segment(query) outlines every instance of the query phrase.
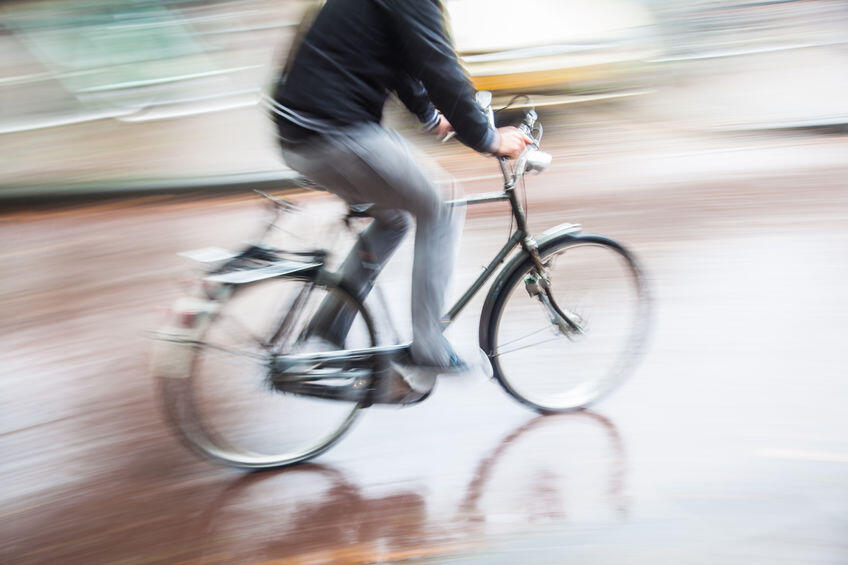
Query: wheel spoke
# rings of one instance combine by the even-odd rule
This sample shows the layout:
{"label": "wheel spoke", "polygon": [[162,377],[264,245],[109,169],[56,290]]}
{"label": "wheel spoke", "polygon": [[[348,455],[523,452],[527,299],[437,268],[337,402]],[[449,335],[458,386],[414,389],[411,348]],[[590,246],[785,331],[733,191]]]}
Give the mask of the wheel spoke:
{"label": "wheel spoke", "polygon": [[498,349],[502,348],[517,342],[528,338],[541,332],[552,329],[552,325],[549,325],[533,331],[517,338],[511,339],[511,340],[499,345]]}
{"label": "wheel spoke", "polygon": [[270,357],[267,355],[245,350],[238,348],[222,346],[214,343],[203,341],[205,342],[198,342],[204,349],[210,349],[228,354],[232,356],[248,358],[255,361],[259,361],[265,364],[270,361]]}
{"label": "wheel spoke", "polygon": [[508,354],[531,347],[554,341],[560,340],[565,336],[559,335],[529,344],[516,347],[507,351],[498,351],[495,355],[495,357],[501,357]]}
{"label": "wheel spoke", "polygon": [[248,328],[248,326],[233,315],[225,315],[218,318],[223,323],[218,325],[218,328],[225,332],[232,338],[239,340],[245,339],[251,343],[256,345],[264,350],[269,351],[269,347],[264,340],[260,338]]}
{"label": "wheel spoke", "polygon": [[285,310],[285,315],[283,316],[279,327],[274,330],[274,334],[266,341],[268,348],[275,353],[280,353],[289,341],[293,328],[300,326],[304,305],[308,299],[312,291],[312,284],[307,284],[302,288],[292,300],[290,304]]}

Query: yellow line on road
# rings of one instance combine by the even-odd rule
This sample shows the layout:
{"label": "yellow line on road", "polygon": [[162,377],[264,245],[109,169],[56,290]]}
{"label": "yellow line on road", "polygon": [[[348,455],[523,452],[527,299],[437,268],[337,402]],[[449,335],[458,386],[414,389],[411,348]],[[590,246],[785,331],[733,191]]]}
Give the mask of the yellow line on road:
{"label": "yellow line on road", "polygon": [[304,553],[289,557],[258,562],[254,562],[253,565],[312,565],[331,564],[360,565],[378,562],[398,562],[457,553],[473,549],[469,544],[460,544],[391,550],[380,549],[378,544],[372,543],[361,543],[346,546]]}

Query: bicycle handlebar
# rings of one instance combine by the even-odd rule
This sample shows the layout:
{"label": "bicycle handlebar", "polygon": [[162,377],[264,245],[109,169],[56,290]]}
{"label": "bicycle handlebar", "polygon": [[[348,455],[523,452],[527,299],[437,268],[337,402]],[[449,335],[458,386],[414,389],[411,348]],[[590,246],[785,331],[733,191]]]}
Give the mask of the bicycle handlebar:
{"label": "bicycle handlebar", "polygon": [[507,165],[508,159],[504,157],[499,157],[499,162],[506,184],[514,184],[523,175],[527,172],[543,172],[548,166],[552,159],[551,155],[539,149],[544,129],[538,121],[538,115],[534,108],[526,108],[518,111],[509,113],[505,110],[501,110],[503,117],[503,125],[512,125],[533,140],[533,141],[517,159],[511,171]]}

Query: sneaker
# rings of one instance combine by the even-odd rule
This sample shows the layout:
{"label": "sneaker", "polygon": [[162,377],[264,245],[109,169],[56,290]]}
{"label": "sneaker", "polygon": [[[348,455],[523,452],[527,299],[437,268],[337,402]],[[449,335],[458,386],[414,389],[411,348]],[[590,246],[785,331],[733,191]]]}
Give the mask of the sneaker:
{"label": "sneaker", "polygon": [[436,378],[436,373],[430,370],[410,365],[405,365],[396,361],[391,361],[387,372],[378,382],[378,389],[374,399],[375,403],[408,405],[423,401],[430,395],[435,386]]}
{"label": "sneaker", "polygon": [[470,365],[461,357],[457,353],[446,338],[442,337],[443,346],[448,354],[448,362],[444,364],[425,362],[420,362],[410,358],[407,363],[421,368],[435,371],[441,374],[459,374],[464,373],[470,370]]}
{"label": "sneaker", "polygon": [[481,375],[485,378],[490,378],[494,375],[490,357],[480,348],[476,345],[472,348],[465,348],[460,355],[451,347],[448,366],[431,366],[418,364],[417,366],[435,371],[438,374],[446,376],[464,376],[472,373]]}

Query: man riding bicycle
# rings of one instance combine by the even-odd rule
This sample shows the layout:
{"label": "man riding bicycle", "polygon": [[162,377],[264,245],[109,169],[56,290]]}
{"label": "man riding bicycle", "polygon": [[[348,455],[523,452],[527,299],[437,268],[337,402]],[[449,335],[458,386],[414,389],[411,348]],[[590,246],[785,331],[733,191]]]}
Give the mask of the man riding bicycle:
{"label": "man riding bicycle", "polygon": [[[454,131],[460,141],[479,152],[516,158],[532,140],[514,127],[494,128],[475,100],[475,92],[457,57],[445,28],[443,8],[439,0],[327,0],[291,55],[269,101],[286,163],[297,172],[351,203],[373,203],[367,213],[374,218],[341,266],[342,281],[362,300],[409,228],[411,215],[416,221],[412,290],[413,339],[410,350],[412,363],[440,371],[464,366],[442,334],[440,318],[457,248],[463,215],[444,201],[456,191],[452,181],[435,166],[422,160],[404,138],[380,125],[383,107],[390,91],[427,127],[442,137]],[[337,304],[326,302],[312,322],[313,334],[335,345],[342,343],[350,322]],[[437,179],[448,179],[446,195],[437,188]]]}

